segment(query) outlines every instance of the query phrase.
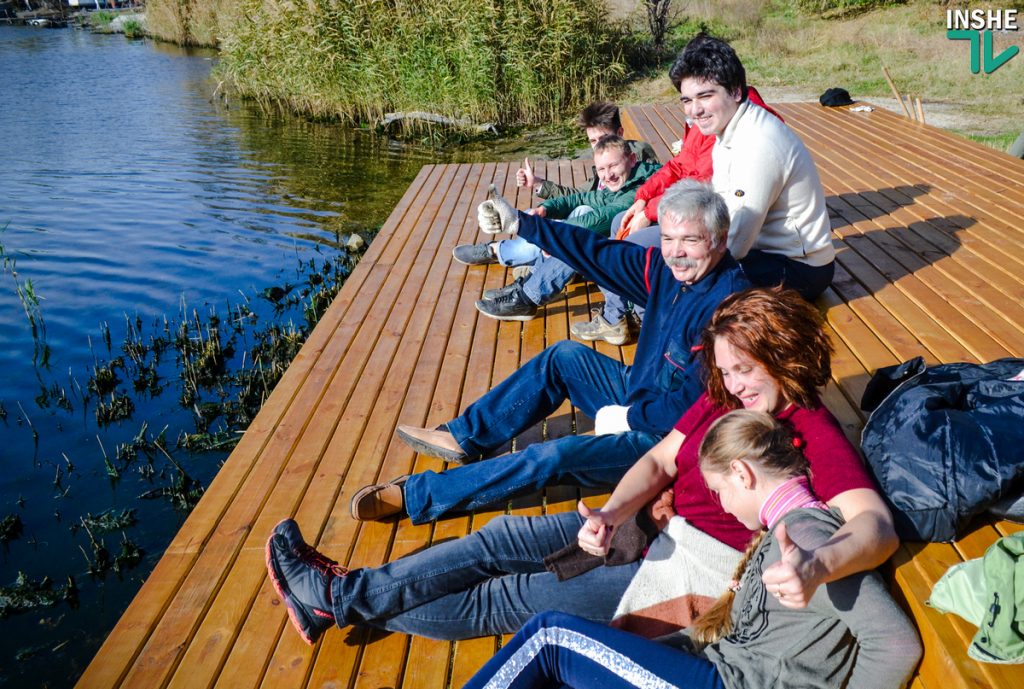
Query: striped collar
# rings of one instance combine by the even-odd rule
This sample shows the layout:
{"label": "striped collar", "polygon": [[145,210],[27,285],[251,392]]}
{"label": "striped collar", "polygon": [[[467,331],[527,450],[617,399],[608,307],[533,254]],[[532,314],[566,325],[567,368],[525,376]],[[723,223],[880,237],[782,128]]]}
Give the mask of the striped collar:
{"label": "striped collar", "polygon": [[761,523],[771,529],[785,514],[794,509],[803,508],[815,508],[828,510],[828,506],[819,500],[810,489],[809,481],[806,476],[797,476],[778,486],[767,498],[760,509],[759,516]]}

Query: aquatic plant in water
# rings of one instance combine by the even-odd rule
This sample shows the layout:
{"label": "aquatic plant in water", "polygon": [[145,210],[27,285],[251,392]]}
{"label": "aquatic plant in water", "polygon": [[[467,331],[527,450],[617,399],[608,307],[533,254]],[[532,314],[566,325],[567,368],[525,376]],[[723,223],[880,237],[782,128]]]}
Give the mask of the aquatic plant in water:
{"label": "aquatic plant in water", "polygon": [[0,620],[10,615],[39,607],[54,605],[62,601],[67,601],[73,605],[77,604],[77,596],[78,592],[73,578],[69,576],[65,586],[55,588],[52,581],[47,577],[37,580],[30,580],[24,572],[19,571],[13,586],[0,586]]}
{"label": "aquatic plant in water", "polygon": [[0,522],[0,543],[5,544],[20,537],[23,531],[23,522],[17,514],[7,514]]}

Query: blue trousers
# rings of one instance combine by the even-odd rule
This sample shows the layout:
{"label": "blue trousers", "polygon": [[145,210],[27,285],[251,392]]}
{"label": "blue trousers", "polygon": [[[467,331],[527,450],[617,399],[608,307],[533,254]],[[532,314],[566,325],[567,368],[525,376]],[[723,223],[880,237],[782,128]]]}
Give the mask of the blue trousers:
{"label": "blue trousers", "polygon": [[[603,317],[611,324],[619,323],[629,310],[628,301],[617,294],[602,287],[601,291],[604,296],[605,302],[603,310]],[[660,247],[660,225],[652,225],[628,236],[624,241],[647,247]],[[642,320],[643,307],[634,306],[634,313]],[[613,221],[613,227],[617,226],[615,220],[621,221],[619,215]]]}
{"label": "blue trousers", "polygon": [[539,247],[519,237],[499,242],[497,246],[497,256],[501,265],[509,266],[532,265],[531,273],[524,283],[523,290],[533,303],[540,305],[547,303],[552,297],[560,293],[565,286],[570,282],[575,274],[575,270],[559,259],[549,256],[545,257]]}
{"label": "blue trousers", "polygon": [[[533,444],[520,451],[439,472],[423,472],[410,477],[404,487],[405,507],[413,523],[425,523],[451,511],[473,510],[517,495],[529,493],[554,484],[611,488],[641,456],[658,442],[661,436],[639,431],[599,436],[570,436]],[[468,455],[486,455],[555,411],[567,399],[591,419],[602,406],[627,403],[629,367],[580,343],[561,341],[540,353],[467,408],[461,415],[446,426]]]}
{"label": "blue trousers", "polygon": [[573,512],[539,517],[497,517],[480,530],[465,537],[443,542],[379,567],[354,570],[331,581],[333,611],[339,626],[356,624],[440,639],[456,639],[515,632],[534,614],[547,610],[558,610],[601,622],[611,621],[620,598],[638,568],[639,562],[613,567],[602,566],[563,582],[544,568],[543,558],[575,540],[583,519]]}
{"label": "blue trousers", "polygon": [[543,689],[549,687],[565,686],[581,689],[725,689],[715,665],[705,658],[674,649],[638,636],[562,613],[547,612],[533,618],[475,675],[464,685],[464,689]]}
{"label": "blue trousers", "polygon": [[739,261],[749,280],[755,285],[768,287],[780,285],[797,290],[807,301],[814,301],[831,283],[835,269],[834,262],[820,267],[811,266],[780,255],[769,253],[752,248],[744,258]]}

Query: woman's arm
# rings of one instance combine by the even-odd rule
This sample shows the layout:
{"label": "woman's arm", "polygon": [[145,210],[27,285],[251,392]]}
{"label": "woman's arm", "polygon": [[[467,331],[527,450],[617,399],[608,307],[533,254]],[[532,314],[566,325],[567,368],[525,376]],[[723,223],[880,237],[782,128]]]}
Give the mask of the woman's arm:
{"label": "woman's arm", "polygon": [[858,572],[874,569],[886,561],[895,551],[899,543],[895,532],[891,513],[877,492],[866,487],[838,493],[828,504],[840,510],[846,522],[826,543],[812,550],[804,550],[788,539],[779,540],[783,557],[765,570],[762,579],[772,593],[780,587],[784,595],[780,602],[788,607],[795,608],[805,607],[818,587]]}
{"label": "woman's arm", "polygon": [[904,686],[921,657],[922,647],[915,628],[888,593],[883,582],[876,572],[858,574],[827,584],[813,600],[812,607],[826,607],[830,614],[839,618],[856,638],[858,648],[852,673],[846,686],[850,689],[894,689]]}
{"label": "woman's arm", "polygon": [[603,508],[592,510],[580,501],[579,512],[587,519],[579,533],[579,543],[582,549],[592,554],[602,556],[606,554],[614,528],[628,520],[670,484],[677,474],[676,456],[686,436],[674,428],[670,433],[637,461],[622,478]]}

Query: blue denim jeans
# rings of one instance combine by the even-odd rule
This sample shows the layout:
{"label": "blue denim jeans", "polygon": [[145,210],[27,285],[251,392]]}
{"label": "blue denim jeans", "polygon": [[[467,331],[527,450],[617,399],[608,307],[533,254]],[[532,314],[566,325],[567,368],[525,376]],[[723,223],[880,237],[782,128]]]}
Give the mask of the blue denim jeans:
{"label": "blue denim jeans", "polygon": [[769,253],[752,248],[744,258],[739,261],[749,280],[755,285],[769,287],[781,284],[797,291],[808,301],[814,301],[831,283],[835,269],[834,262],[820,267],[811,266],[780,255]]}
{"label": "blue denim jeans", "polygon": [[468,536],[435,545],[380,567],[354,570],[346,576],[334,579],[331,586],[333,611],[339,626],[357,624],[440,639],[458,639],[517,631],[532,615],[545,610],[559,610],[600,622],[610,622],[620,599],[640,563],[598,568],[563,582],[544,568],[543,558],[575,540],[583,520],[574,512],[541,517],[498,517]]}
{"label": "blue denim jeans", "polygon": [[532,619],[475,675],[465,684],[463,689],[545,689],[549,687],[566,686],[576,689],[648,689],[654,687],[676,687],[688,689],[723,689],[724,685],[715,665],[706,658],[678,650],[629,633],[559,612],[546,612]]}
{"label": "blue denim jeans", "polygon": [[511,266],[532,265],[543,256],[540,248],[524,239],[517,237],[496,242],[495,253],[499,263],[504,266]]}
{"label": "blue denim jeans", "polygon": [[[543,305],[559,294],[575,275],[575,270],[560,260],[553,257],[545,257],[539,247],[518,237],[512,239],[500,241],[495,250],[500,265],[508,266],[531,265],[533,270],[523,285],[524,294],[536,305]],[[593,207],[584,205],[576,208],[568,215],[567,220],[577,218],[594,211]]]}
{"label": "blue denim jeans", "polygon": [[523,288],[527,296],[534,304],[541,305],[546,303],[562,291],[575,275],[575,270],[557,258],[543,256],[540,248],[518,237],[510,240],[504,240],[498,243],[496,253],[500,264],[506,266],[531,265],[533,270],[524,283]]}
{"label": "blue denim jeans", "polygon": [[[604,295],[605,303],[603,310],[603,317],[611,324],[619,323],[629,310],[628,302],[620,296],[602,287],[600,292]],[[652,225],[630,235],[624,241],[646,247],[660,247],[660,225]],[[642,319],[644,309],[640,306],[634,306],[633,310],[638,318]]]}
{"label": "blue denim jeans", "polygon": [[[594,487],[611,487],[646,452],[660,440],[660,436],[637,430],[619,434],[598,436],[570,436],[531,445],[520,451],[441,472],[424,472],[411,476],[405,485],[405,507],[414,524],[431,521],[450,511],[475,509],[515,495],[528,493],[556,483]],[[555,411],[567,399],[591,419],[602,406],[626,404],[629,367],[580,343],[562,341],[544,350],[467,408],[461,416],[447,423],[448,430],[469,456],[486,455]]]}

